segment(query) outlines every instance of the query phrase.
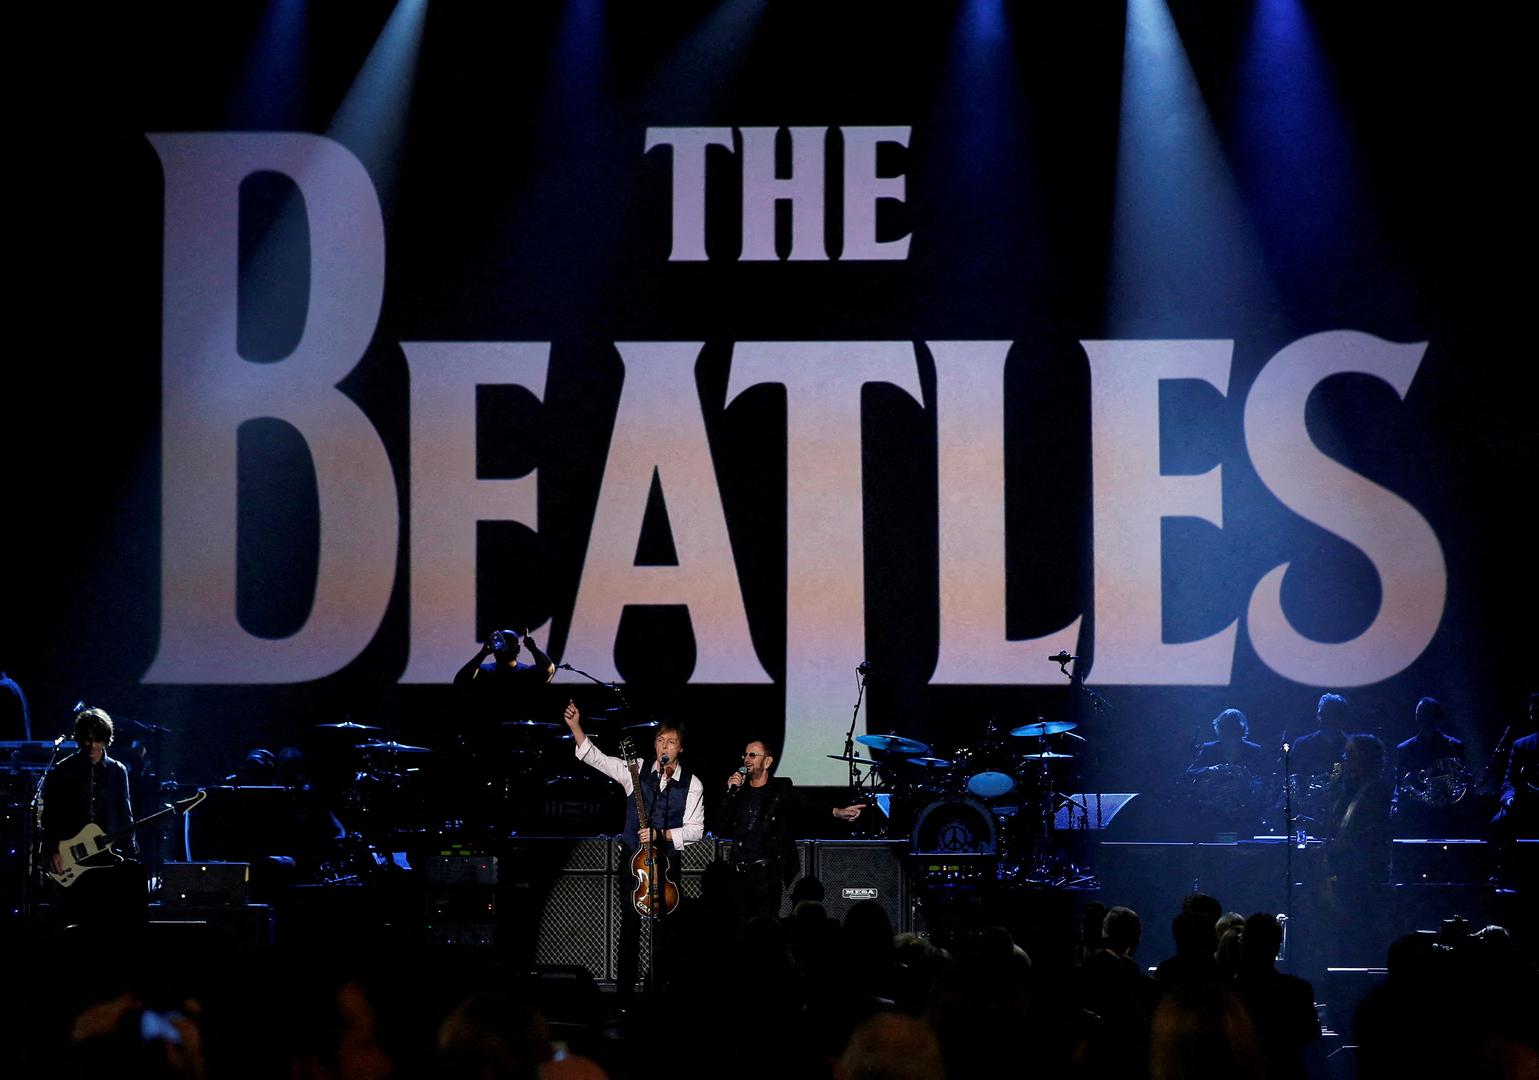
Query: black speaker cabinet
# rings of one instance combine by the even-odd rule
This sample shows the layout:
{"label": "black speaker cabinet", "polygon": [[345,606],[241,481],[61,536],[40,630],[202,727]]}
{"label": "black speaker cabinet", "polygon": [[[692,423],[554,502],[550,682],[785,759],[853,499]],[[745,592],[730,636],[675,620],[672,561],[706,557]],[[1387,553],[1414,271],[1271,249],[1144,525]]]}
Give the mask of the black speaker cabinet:
{"label": "black speaker cabinet", "polygon": [[814,872],[825,886],[825,906],[830,916],[842,922],[851,907],[863,900],[875,901],[886,910],[895,932],[909,930],[904,859],[910,845],[903,841],[817,841],[814,846]]}

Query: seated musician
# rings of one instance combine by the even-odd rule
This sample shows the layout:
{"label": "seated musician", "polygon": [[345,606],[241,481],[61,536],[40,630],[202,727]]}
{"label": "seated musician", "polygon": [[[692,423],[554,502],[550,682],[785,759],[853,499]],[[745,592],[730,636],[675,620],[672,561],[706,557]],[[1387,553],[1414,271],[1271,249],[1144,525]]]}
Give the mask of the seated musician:
{"label": "seated musician", "polygon": [[1190,786],[1190,809],[1194,820],[1201,823],[1200,834],[1232,833],[1252,836],[1262,825],[1263,782],[1269,771],[1267,751],[1248,739],[1248,720],[1240,710],[1229,707],[1211,721],[1217,739],[1201,744],[1186,774]]}
{"label": "seated musician", "polygon": [[1505,843],[1513,839],[1539,837],[1539,693],[1531,693],[1527,701],[1529,734],[1516,740],[1512,745],[1500,798],[1500,809],[1490,824],[1496,838]]}
{"label": "seated musician", "polygon": [[[667,876],[677,888],[681,881],[683,848],[703,837],[705,831],[703,785],[698,777],[685,772],[679,763],[683,743],[681,726],[666,721],[658,728],[654,741],[654,759],[640,780],[640,800],[651,827],[642,828],[636,798],[627,798],[623,837],[628,852],[654,840],[661,842],[660,851],[667,856]],[[627,998],[633,991],[637,973],[641,920],[632,898],[638,884],[628,875],[619,875],[621,934],[617,957],[617,992]],[[578,708],[569,701],[564,711],[564,720],[574,737],[576,758],[618,783],[630,797],[634,793],[631,771],[622,759],[604,754],[584,733]],[[654,936],[654,979],[660,974],[657,957],[668,952]],[[666,918],[654,924],[654,935],[661,935]]]}
{"label": "seated musician", "polygon": [[[70,858],[59,849],[91,823],[109,834],[128,829],[133,822],[127,766],[106,754],[115,734],[111,717],[101,708],[82,708],[74,716],[74,738],[80,748],[51,769],[43,782],[41,819],[44,847],[44,868],[62,874]],[[79,873],[70,886],[57,890],[55,901],[66,923],[97,925],[147,919],[145,879],[141,865],[128,859],[119,864],[103,853],[88,865],[108,864]],[[119,843],[125,854],[138,852],[132,833]]]}
{"label": "seated musician", "polygon": [[1262,776],[1267,770],[1267,755],[1263,747],[1249,740],[1248,720],[1239,709],[1229,708],[1224,710],[1211,722],[1217,739],[1201,744],[1193,762],[1188,768],[1189,773],[1216,765],[1230,764],[1244,767],[1257,776]]}
{"label": "seated musician", "polygon": [[1298,739],[1294,745],[1291,756],[1291,768],[1294,775],[1303,778],[1330,775],[1342,760],[1347,740],[1346,723],[1349,716],[1349,707],[1346,697],[1336,693],[1325,693],[1319,699],[1317,705],[1316,730]]}
{"label": "seated musician", "polygon": [[1440,730],[1445,714],[1442,704],[1432,697],[1422,697],[1415,707],[1417,734],[1396,746],[1394,812],[1397,834],[1404,836],[1450,836],[1443,826],[1448,823],[1447,809],[1460,793],[1456,785],[1466,779],[1464,744]]}

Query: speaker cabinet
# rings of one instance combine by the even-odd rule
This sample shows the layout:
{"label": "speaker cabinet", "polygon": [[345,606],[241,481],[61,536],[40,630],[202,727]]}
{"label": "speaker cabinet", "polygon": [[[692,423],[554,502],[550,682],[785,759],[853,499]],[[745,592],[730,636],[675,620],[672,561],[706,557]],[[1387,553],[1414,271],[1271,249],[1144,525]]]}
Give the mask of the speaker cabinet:
{"label": "speaker cabinet", "polygon": [[909,845],[902,841],[817,841],[814,845],[814,872],[826,887],[824,904],[830,916],[842,922],[849,909],[862,900],[870,900],[882,905],[897,933],[909,930],[904,858]]}
{"label": "speaker cabinet", "polygon": [[609,978],[609,911],[612,906],[611,843],[608,839],[522,838],[511,845],[506,858],[501,861],[503,907],[501,944],[510,946],[518,963],[535,966],[582,966],[596,981]]}

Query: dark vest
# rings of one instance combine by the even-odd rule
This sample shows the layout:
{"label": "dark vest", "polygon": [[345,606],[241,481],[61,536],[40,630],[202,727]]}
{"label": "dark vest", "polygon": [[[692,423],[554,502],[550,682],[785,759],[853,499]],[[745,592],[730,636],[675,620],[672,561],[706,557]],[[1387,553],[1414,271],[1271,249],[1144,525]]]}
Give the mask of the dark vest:
{"label": "dark vest", "polygon": [[[649,763],[646,771],[640,775],[637,786],[647,811],[651,827],[655,830],[679,828],[683,826],[690,781],[689,773],[678,768],[665,789],[659,792],[660,774],[652,771]],[[626,818],[623,837],[632,848],[639,845],[639,825],[635,797],[630,795],[626,800]]]}

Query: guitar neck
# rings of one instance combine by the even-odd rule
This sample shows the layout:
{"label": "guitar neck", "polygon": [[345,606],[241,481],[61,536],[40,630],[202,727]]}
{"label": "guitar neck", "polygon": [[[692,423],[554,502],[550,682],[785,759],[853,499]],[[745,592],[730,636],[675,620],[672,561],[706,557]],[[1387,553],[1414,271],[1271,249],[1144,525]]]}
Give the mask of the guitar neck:
{"label": "guitar neck", "polygon": [[154,812],[133,822],[123,829],[102,836],[100,842],[104,845],[114,844],[146,826],[168,815],[184,813],[200,803],[206,796],[206,792],[200,790],[198,794],[174,804],[169,804]]}
{"label": "guitar neck", "polygon": [[632,789],[632,794],[636,804],[639,829],[645,829],[649,827],[648,817],[641,791],[638,766],[633,762],[629,767],[633,782]]}

